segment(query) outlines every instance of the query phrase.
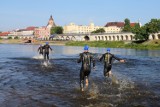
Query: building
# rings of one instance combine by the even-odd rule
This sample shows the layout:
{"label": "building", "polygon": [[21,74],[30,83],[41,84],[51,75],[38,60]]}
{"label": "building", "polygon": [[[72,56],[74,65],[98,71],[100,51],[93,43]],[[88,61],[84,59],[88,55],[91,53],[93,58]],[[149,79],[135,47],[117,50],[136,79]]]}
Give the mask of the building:
{"label": "building", "polygon": [[[123,22],[108,22],[104,27],[104,31],[105,29],[106,33],[117,33],[121,32],[123,27],[124,27],[125,23]],[[133,27],[134,27],[136,23],[130,23],[130,26]]]}
{"label": "building", "polygon": [[[85,26],[79,25],[74,24],[76,23],[70,23],[69,25],[65,25],[63,28],[64,32],[62,33],[67,34],[74,34],[72,33],[79,34],[90,34],[91,32],[96,30],[102,28],[105,30],[105,33],[120,33],[122,31],[122,27],[123,28],[125,23],[123,22],[108,22],[104,27],[102,26],[95,26],[94,23],[91,23],[87,26],[83,25]],[[132,28],[134,26],[135,26],[136,23],[131,23]]]}
{"label": "building", "polygon": [[51,28],[56,26],[56,25],[53,19],[52,15],[51,15],[49,20],[47,26],[43,26],[38,28],[35,28],[34,32],[35,38],[40,39],[44,39],[42,40],[47,39],[50,37],[50,32]]}
{"label": "building", "polygon": [[0,38],[7,38],[10,33],[11,32],[1,32],[0,34]]}
{"label": "building", "polygon": [[90,23],[88,26],[84,25],[77,25],[74,23],[70,23],[69,25],[65,25],[63,28],[64,32],[63,30],[63,33],[68,34],[76,33],[77,34],[87,34],[91,33],[91,32],[104,27],[99,26],[95,26],[94,23]]}
{"label": "building", "polygon": [[31,26],[29,27],[28,27],[24,29],[19,29],[9,32],[11,33],[7,35],[10,36],[33,36],[34,32],[34,30],[36,27]]}
{"label": "building", "polygon": [[121,27],[113,26],[107,26],[109,27],[104,27],[105,33],[119,33],[123,30],[122,29]]}

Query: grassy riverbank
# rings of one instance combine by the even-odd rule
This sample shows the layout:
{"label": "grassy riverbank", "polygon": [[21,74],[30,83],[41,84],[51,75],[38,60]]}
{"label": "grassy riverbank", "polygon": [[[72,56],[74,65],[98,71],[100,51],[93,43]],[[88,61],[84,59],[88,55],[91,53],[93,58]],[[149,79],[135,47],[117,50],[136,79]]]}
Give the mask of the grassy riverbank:
{"label": "grassy riverbank", "polygon": [[155,40],[151,41],[148,41],[141,43],[128,42],[118,41],[111,41],[113,42],[109,41],[71,41],[66,43],[67,46],[84,46],[86,44],[92,47],[103,47],[118,48],[123,48],[138,49],[143,49],[156,50],[160,50],[160,40]]}
{"label": "grassy riverbank", "polygon": [[[74,46],[84,46],[86,44],[90,46],[91,47],[103,47],[107,48],[105,47],[116,48],[124,48],[137,49],[141,49],[156,50],[160,50],[160,40],[151,40],[153,41],[148,41],[141,43],[130,42],[118,41],[111,41],[113,42],[109,41],[49,41],[50,45],[59,45]],[[26,40],[16,39],[2,39],[1,38],[0,43],[7,44],[29,44],[24,42],[26,42]],[[36,44],[34,45],[39,44],[37,45],[41,44],[45,44],[46,41],[35,41],[30,44]]]}
{"label": "grassy riverbank", "polygon": [[0,39],[0,43],[3,44],[35,44],[33,45],[45,44],[45,42],[49,42],[50,45],[64,45],[69,41],[39,41],[37,40],[31,43],[24,43],[28,41],[27,40],[15,39]]}

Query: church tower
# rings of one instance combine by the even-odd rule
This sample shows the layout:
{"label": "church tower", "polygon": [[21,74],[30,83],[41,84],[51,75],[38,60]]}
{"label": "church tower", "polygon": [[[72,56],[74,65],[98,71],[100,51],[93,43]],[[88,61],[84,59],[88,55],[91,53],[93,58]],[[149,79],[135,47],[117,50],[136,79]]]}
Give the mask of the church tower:
{"label": "church tower", "polygon": [[47,25],[47,28],[55,27],[56,25],[54,22],[52,15],[51,15]]}

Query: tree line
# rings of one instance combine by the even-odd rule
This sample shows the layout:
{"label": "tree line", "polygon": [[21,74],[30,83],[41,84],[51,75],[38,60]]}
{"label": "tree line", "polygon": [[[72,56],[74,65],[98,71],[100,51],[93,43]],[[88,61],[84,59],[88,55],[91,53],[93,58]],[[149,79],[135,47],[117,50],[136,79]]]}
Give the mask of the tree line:
{"label": "tree line", "polygon": [[137,23],[132,27],[131,28],[130,21],[127,17],[124,21],[125,22],[124,29],[123,27],[122,32],[131,32],[135,34],[135,40],[145,40],[145,41],[149,39],[149,35],[151,34],[158,33],[160,30],[160,19],[151,19],[150,22],[149,22],[142,26],[140,26],[140,23]]}

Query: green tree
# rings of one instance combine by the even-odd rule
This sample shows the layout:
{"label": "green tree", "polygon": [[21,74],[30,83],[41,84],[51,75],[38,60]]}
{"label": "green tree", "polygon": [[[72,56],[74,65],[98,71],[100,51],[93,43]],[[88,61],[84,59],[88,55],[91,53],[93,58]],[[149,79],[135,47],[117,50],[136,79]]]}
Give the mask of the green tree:
{"label": "green tree", "polygon": [[136,40],[141,39],[139,40],[143,39],[141,33],[141,29],[139,23],[136,23],[134,27],[132,27],[132,33],[136,34],[135,35],[135,38]]}
{"label": "green tree", "polygon": [[121,30],[124,32],[131,32],[132,30],[130,25],[130,21],[127,17],[124,21],[125,25],[124,23],[124,28]]}
{"label": "green tree", "polygon": [[102,28],[98,29],[94,31],[90,32],[93,33],[104,33],[106,31]]}
{"label": "green tree", "polygon": [[12,39],[12,37],[8,37],[8,39]]}
{"label": "green tree", "polygon": [[63,28],[60,26],[56,26],[58,27],[52,27],[51,30],[51,35],[54,34],[63,34]]}
{"label": "green tree", "polygon": [[154,33],[158,33],[160,30],[160,19],[150,19],[152,20],[148,23],[144,25],[148,28],[147,29],[148,33],[153,34]]}
{"label": "green tree", "polygon": [[149,34],[147,30],[147,26],[144,26],[140,27],[139,23],[136,23],[134,27],[132,27],[132,33],[136,34],[135,35],[135,39],[138,40],[148,40]]}
{"label": "green tree", "polygon": [[149,36],[149,33],[147,31],[147,27],[146,26],[142,26],[140,29],[139,34],[137,37],[139,38],[137,39],[144,40],[148,40]]}
{"label": "green tree", "polygon": [[15,39],[19,39],[19,37],[17,36],[15,37],[13,38]]}

